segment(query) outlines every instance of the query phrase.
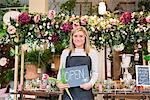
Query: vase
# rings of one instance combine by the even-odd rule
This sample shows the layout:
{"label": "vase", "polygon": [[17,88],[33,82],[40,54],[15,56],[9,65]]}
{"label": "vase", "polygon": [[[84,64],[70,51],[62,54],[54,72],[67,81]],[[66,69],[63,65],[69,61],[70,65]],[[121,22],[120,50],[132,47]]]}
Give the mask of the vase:
{"label": "vase", "polygon": [[126,84],[129,84],[132,79],[132,75],[129,73],[128,68],[130,67],[131,57],[134,55],[132,54],[123,54],[121,55],[122,57],[121,67],[126,70],[123,72],[123,79]]}

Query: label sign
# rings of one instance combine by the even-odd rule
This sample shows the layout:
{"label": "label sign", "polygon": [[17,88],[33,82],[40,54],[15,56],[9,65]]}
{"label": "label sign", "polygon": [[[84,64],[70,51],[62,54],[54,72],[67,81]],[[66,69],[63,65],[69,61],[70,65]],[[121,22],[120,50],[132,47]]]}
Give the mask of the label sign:
{"label": "label sign", "polygon": [[149,86],[150,84],[150,66],[138,65],[136,65],[136,85],[139,86]]}
{"label": "label sign", "polygon": [[65,76],[66,80],[70,87],[72,87],[81,86],[79,85],[85,83],[89,81],[89,75],[88,66],[86,65],[80,65],[82,66],[77,66],[66,68],[65,69]]}

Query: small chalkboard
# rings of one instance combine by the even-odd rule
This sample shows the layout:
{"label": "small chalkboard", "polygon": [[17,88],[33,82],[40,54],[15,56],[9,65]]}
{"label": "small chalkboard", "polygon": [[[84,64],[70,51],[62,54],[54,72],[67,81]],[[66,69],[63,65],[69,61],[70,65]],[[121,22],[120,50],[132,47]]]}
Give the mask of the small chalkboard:
{"label": "small chalkboard", "polygon": [[136,65],[136,85],[139,86],[150,86],[150,66],[140,65]]}
{"label": "small chalkboard", "polygon": [[85,83],[89,81],[89,75],[88,66],[86,65],[82,65],[80,66],[75,66],[67,68],[65,68],[65,76],[67,84],[69,84],[70,87],[74,87],[81,86],[79,85]]}

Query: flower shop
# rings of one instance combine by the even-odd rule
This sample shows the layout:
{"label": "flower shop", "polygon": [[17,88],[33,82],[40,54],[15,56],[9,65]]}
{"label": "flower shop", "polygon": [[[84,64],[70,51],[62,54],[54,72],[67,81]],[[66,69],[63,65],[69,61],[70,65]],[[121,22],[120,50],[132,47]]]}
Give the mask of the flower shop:
{"label": "flower shop", "polygon": [[[113,100],[122,98],[131,97],[134,99],[140,99],[144,100],[149,98],[150,88],[150,83],[149,79],[150,67],[150,14],[149,9],[142,8],[136,11],[132,11],[116,12],[106,11],[102,15],[102,5],[99,4],[99,13],[95,14],[87,15],[78,15],[69,13],[72,11],[71,7],[76,5],[69,6],[69,3],[76,4],[76,0],[69,0],[60,6],[65,8],[61,12],[57,12],[53,9],[48,9],[48,0],[42,0],[44,1],[37,0],[43,7],[35,4],[35,0],[31,1],[31,0],[29,2],[29,11],[24,7],[22,11],[10,10],[12,11],[6,11],[3,15],[3,23],[0,30],[0,94],[5,97],[9,96],[9,100],[19,100],[17,99],[25,100],[29,97],[35,100],[38,98],[42,98],[42,100],[48,99],[53,100],[57,100],[62,94],[56,85],[58,69],[59,69],[60,57],[62,50],[68,47],[69,43],[69,36],[72,30],[77,27],[82,26],[86,28],[89,33],[90,43],[93,48],[97,49],[99,56],[99,78],[93,87],[92,90],[96,100],[108,99]],[[69,92],[68,93],[70,100],[73,100]],[[104,5],[109,2],[102,2]],[[126,4],[124,1],[119,4]],[[66,82],[65,79],[61,82]],[[65,10],[69,11],[67,12],[63,11]],[[14,88],[10,90],[12,86]],[[68,9],[65,9],[66,6]]]}

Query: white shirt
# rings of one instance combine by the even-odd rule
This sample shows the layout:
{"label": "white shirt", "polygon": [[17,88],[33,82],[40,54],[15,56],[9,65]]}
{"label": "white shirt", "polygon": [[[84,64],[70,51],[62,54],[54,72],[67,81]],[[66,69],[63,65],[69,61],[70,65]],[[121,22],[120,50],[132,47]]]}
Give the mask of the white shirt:
{"label": "white shirt", "polygon": [[[98,53],[95,49],[91,48],[89,54],[88,55],[90,56],[92,65],[91,72],[91,78],[89,82],[93,85],[94,85],[98,78],[98,60],[99,62],[98,57]],[[65,66],[66,62],[66,58],[68,55],[70,51],[69,49],[65,49],[65,51],[64,49],[61,55],[60,62],[60,64],[59,69],[57,77],[58,80],[61,80],[61,73],[60,75],[61,70],[60,72],[62,66]],[[75,51],[71,53],[71,56],[86,56],[86,51],[85,53],[84,49],[81,49],[75,48]]]}

